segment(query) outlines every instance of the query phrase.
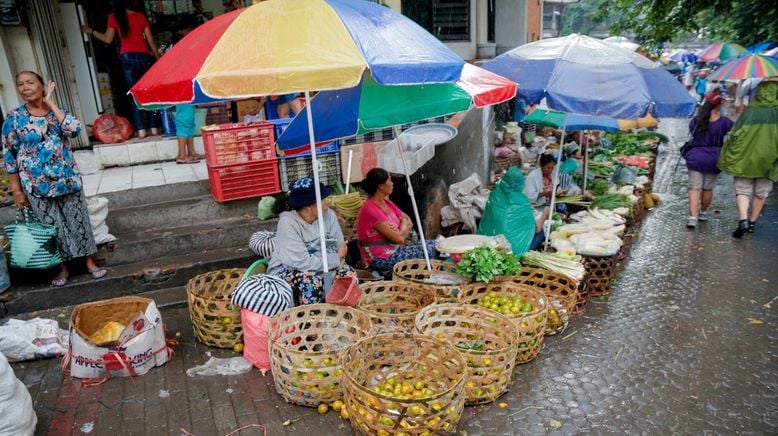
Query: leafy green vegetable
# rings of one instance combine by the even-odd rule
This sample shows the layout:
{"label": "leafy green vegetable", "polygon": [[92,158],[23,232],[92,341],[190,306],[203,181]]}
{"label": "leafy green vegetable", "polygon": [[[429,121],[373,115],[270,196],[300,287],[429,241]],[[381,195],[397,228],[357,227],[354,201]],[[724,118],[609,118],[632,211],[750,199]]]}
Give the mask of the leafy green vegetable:
{"label": "leafy green vegetable", "polygon": [[460,342],[456,344],[456,347],[460,349],[467,350],[479,351],[483,351],[483,346],[484,344],[482,340],[478,339],[474,339],[466,342]]}
{"label": "leafy green vegetable", "polygon": [[512,275],[519,271],[520,265],[518,257],[511,253],[507,253],[500,251],[489,245],[481,245],[465,253],[462,257],[457,266],[457,273],[463,276],[479,281],[487,282],[497,275]]}
{"label": "leafy green vegetable", "polygon": [[589,191],[593,196],[598,197],[602,195],[607,194],[610,187],[610,183],[603,179],[596,179],[588,183],[587,187]]}
{"label": "leafy green vegetable", "polygon": [[620,207],[631,208],[631,204],[628,196],[624,194],[616,193],[614,194],[607,194],[599,196],[593,200],[590,206],[592,209],[596,208],[612,210]]}

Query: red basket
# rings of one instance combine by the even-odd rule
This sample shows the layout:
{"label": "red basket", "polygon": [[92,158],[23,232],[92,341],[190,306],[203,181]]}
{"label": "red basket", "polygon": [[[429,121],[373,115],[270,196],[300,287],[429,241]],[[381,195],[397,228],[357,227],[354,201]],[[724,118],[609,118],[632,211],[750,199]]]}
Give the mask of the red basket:
{"label": "red basket", "polygon": [[276,159],[242,163],[215,167],[208,166],[208,174],[212,196],[216,201],[221,202],[278,193],[280,189],[278,173],[278,167]]}
{"label": "red basket", "polygon": [[331,289],[327,294],[325,299],[326,303],[346,306],[355,307],[361,295],[361,291],[355,277],[345,277],[335,279]]}
{"label": "red basket", "polygon": [[274,144],[274,125],[266,122],[247,124],[226,124],[213,127],[206,127],[202,129],[202,135],[207,164],[211,166],[226,165],[244,162],[275,159],[276,155]]}

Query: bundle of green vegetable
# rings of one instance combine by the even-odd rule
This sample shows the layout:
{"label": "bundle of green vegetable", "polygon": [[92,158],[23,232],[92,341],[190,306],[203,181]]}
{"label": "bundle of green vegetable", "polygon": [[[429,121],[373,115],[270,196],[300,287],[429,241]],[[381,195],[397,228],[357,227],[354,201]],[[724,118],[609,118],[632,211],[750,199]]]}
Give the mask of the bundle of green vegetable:
{"label": "bundle of green vegetable", "polygon": [[607,194],[599,196],[593,200],[590,206],[592,209],[596,208],[612,210],[622,207],[631,208],[632,205],[627,195],[619,193],[613,194]]}
{"label": "bundle of green vegetable", "polygon": [[535,251],[528,251],[523,256],[522,261],[524,265],[541,268],[562,274],[578,282],[583,279],[585,272],[585,268],[580,260],[580,256],[576,255],[570,255],[566,253],[546,253]]}
{"label": "bundle of green vegetable", "polygon": [[496,249],[489,245],[481,245],[463,254],[462,258],[457,265],[457,273],[465,277],[478,281],[489,282],[494,276],[505,275],[512,275],[517,273],[520,267],[519,258],[511,253],[507,253]]}
{"label": "bundle of green vegetable", "polygon": [[609,189],[611,185],[607,180],[601,179],[596,179],[588,183],[587,188],[592,195],[596,197],[601,196],[607,194]]}

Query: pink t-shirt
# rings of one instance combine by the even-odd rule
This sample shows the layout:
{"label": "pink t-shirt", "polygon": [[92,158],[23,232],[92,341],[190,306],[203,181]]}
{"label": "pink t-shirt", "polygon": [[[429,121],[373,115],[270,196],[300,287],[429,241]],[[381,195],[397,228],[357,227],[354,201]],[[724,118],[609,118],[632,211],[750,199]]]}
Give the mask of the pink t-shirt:
{"label": "pink t-shirt", "polygon": [[146,17],[142,14],[135,12],[128,11],[127,14],[129,31],[124,35],[121,35],[121,29],[113,13],[108,16],[108,27],[114,28],[118,37],[120,38],[120,53],[149,53],[150,50],[146,43],[143,33],[146,27],[150,26]]}
{"label": "pink t-shirt", "polygon": [[388,214],[372,199],[368,199],[365,203],[360,211],[357,221],[357,237],[360,242],[371,244],[377,242],[386,241],[388,244],[362,246],[361,249],[363,260],[368,265],[371,259],[370,254],[375,258],[387,258],[391,257],[398,245],[389,242],[382,234],[375,230],[375,226],[383,222],[387,222],[399,229],[402,220],[403,212],[392,202],[388,199],[384,200],[389,210]]}

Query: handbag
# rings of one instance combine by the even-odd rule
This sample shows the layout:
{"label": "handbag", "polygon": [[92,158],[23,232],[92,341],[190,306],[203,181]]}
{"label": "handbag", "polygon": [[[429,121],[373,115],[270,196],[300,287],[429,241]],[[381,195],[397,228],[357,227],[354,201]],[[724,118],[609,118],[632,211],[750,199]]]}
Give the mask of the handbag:
{"label": "handbag", "polygon": [[19,220],[20,211],[16,213],[15,223],[3,226],[11,245],[11,254],[10,265],[15,268],[30,269],[46,269],[61,264],[62,259],[56,237],[57,231],[54,226],[39,221],[29,208],[24,207],[23,222]]}
{"label": "handbag", "polygon": [[690,133],[690,137],[687,140],[681,147],[679,151],[680,151],[681,156],[685,158],[685,154],[690,150],[693,148],[694,133],[696,132],[696,125]]}

